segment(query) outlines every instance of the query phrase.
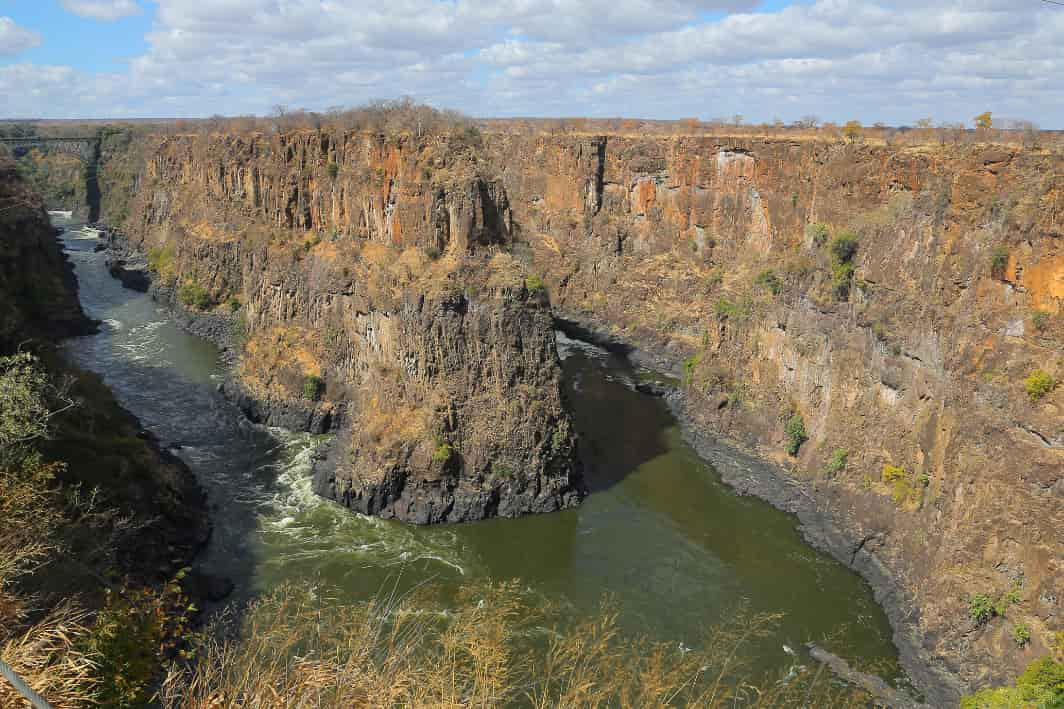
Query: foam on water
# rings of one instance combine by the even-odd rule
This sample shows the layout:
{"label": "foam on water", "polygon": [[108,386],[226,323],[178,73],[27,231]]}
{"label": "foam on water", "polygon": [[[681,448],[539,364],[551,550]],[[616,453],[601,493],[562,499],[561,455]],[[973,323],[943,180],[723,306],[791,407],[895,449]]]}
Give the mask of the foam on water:
{"label": "foam on water", "polygon": [[278,462],[264,467],[276,467],[277,488],[260,503],[260,537],[265,549],[264,564],[276,567],[295,562],[318,562],[341,561],[356,564],[356,568],[381,568],[400,567],[422,562],[435,566],[449,574],[466,575],[468,567],[474,563],[459,543],[457,535],[444,528],[417,528],[386,520],[354,513],[318,496],[312,489],[312,459],[315,451],[328,437],[293,433],[271,429],[283,450]]}
{"label": "foam on water", "polygon": [[98,240],[101,232],[99,230],[84,226],[77,229],[68,230],[64,235],[65,239],[77,241],[94,240]]}

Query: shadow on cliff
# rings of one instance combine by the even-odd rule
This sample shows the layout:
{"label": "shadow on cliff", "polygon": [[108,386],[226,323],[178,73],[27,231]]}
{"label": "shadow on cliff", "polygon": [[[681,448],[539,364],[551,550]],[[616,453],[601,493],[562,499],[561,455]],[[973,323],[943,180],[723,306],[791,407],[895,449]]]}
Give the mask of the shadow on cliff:
{"label": "shadow on cliff", "polygon": [[621,482],[643,464],[666,453],[668,449],[664,437],[665,430],[676,424],[661,400],[633,390],[636,374],[628,360],[621,354],[601,352],[595,354],[575,349],[562,361],[567,396],[571,406],[575,426],[580,438],[580,453],[584,466],[585,483],[592,494],[606,490]]}
{"label": "shadow on cliff", "polygon": [[98,178],[99,165],[101,154],[101,142],[97,140],[92,144],[91,153],[84,167],[84,176],[86,197],[87,215],[88,222],[93,223],[100,219],[102,194]]}

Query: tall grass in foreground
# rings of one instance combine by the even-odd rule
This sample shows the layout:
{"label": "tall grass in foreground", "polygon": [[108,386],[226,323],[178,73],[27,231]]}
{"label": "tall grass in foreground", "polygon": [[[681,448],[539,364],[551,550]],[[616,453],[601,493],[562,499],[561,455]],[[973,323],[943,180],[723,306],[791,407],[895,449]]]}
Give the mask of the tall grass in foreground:
{"label": "tall grass in foreground", "polygon": [[[48,421],[68,404],[54,401],[63,397],[30,355],[20,354],[10,357],[0,357],[0,659],[12,667],[27,684],[47,698],[55,708],[85,706],[95,698],[94,662],[77,648],[77,641],[86,634],[87,615],[72,602],[60,602],[44,614],[38,609],[38,599],[26,594],[21,584],[60,549],[55,532],[62,520],[58,493],[52,482],[61,465],[43,461],[34,444],[47,434]],[[24,706],[21,696],[4,680],[0,678],[0,707]]]}
{"label": "tall grass in foreground", "polygon": [[753,614],[741,607],[728,622],[709,630],[699,649],[621,635],[616,613],[607,603],[599,614],[562,630],[555,629],[553,609],[523,604],[517,585],[508,582],[470,591],[445,607],[423,596],[390,597],[348,606],[321,599],[306,589],[286,586],[249,606],[239,637],[223,639],[224,633],[208,632],[194,664],[172,668],[161,690],[162,705],[169,708],[276,707],[581,707],[868,706],[868,697],[834,681],[826,671],[801,669],[788,681],[758,687],[743,681],[749,669],[746,643],[769,633],[779,617]]}

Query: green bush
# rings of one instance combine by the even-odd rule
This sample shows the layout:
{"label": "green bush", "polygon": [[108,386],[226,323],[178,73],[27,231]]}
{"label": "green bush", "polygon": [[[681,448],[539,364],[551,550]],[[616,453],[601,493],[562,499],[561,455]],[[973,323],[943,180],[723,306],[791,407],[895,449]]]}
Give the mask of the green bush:
{"label": "green bush", "polygon": [[232,296],[227,302],[228,307],[231,313],[236,313],[242,306],[241,302],[238,297]]}
{"label": "green bush", "polygon": [[148,263],[149,269],[159,274],[164,274],[169,273],[172,268],[175,254],[173,247],[167,246],[166,247],[151,249],[148,253]]}
{"label": "green bush", "polygon": [[450,443],[440,437],[434,438],[435,448],[431,459],[436,462],[446,463],[448,461],[452,458],[454,452]]}
{"label": "green bush", "polygon": [[1031,636],[1029,627],[1024,623],[1018,623],[1012,627],[1012,635],[1014,640],[1018,646],[1022,647],[1028,644]]}
{"label": "green bush", "polygon": [[848,462],[848,450],[841,448],[836,448],[833,452],[830,458],[825,465],[824,472],[827,477],[835,477],[845,469]]}
{"label": "green bush", "polygon": [[970,598],[968,614],[971,619],[978,625],[983,625],[996,615],[995,605],[992,599],[986,594],[978,594]]}
{"label": "green bush", "polygon": [[832,241],[829,248],[832,258],[832,271],[833,293],[839,300],[848,299],[855,269],[852,262],[858,248],[858,240],[856,234],[848,230],[843,230],[838,233]]}
{"label": "green bush", "polygon": [[837,263],[848,263],[852,261],[858,250],[858,239],[856,234],[849,230],[841,230],[832,241],[830,247],[830,251],[833,258]]}
{"label": "green bush", "polygon": [[467,142],[471,144],[475,144],[481,140],[481,134],[479,128],[473,125],[469,125],[463,130],[463,135]]}
{"label": "green bush", "polygon": [[308,375],[304,378],[303,387],[303,398],[309,401],[319,401],[324,393],[325,385],[323,380],[319,377],[315,375]]}
{"label": "green bush", "polygon": [[985,689],[973,695],[962,698],[960,709],[1064,709],[1064,663],[1059,662],[1050,657],[1043,657],[1030,663],[1022,675],[1017,679],[1015,686]]}
{"label": "green bush", "polygon": [[175,579],[159,589],[145,589],[127,588],[119,594],[107,589],[104,608],[97,613],[93,627],[81,642],[83,651],[95,661],[94,675],[96,679],[99,705],[118,708],[146,707],[151,703],[162,663],[179,657],[191,657],[185,649],[191,637],[191,618],[198,611],[183,594],[179,582],[186,572],[182,570]]}
{"label": "green bush", "polygon": [[832,265],[832,291],[836,298],[843,300],[847,299],[849,295],[855,269],[852,263],[836,263]]}
{"label": "green bush", "polygon": [[892,500],[899,505],[919,503],[922,498],[924,489],[930,482],[930,478],[925,474],[914,475],[900,466],[885,464],[882,473],[882,481],[891,487]]}
{"label": "green bush", "polygon": [[1058,662],[1049,657],[1044,657],[1030,663],[1022,675],[1018,678],[1017,683],[1021,688],[1046,688],[1052,690],[1058,699],[1064,697],[1064,662]]}
{"label": "green bush", "polygon": [[546,292],[546,287],[544,282],[540,276],[535,274],[529,274],[525,280],[525,286],[528,292],[532,295],[537,295]]}
{"label": "green bush", "polygon": [[805,427],[803,418],[799,413],[795,413],[787,422],[785,428],[785,434],[787,438],[787,451],[790,456],[796,456],[804,443],[809,439]]}
{"label": "green bush", "polygon": [[767,269],[760,272],[755,279],[755,285],[771,292],[774,296],[779,294],[782,288],[782,283],[772,269]]}
{"label": "green bush", "polygon": [[326,167],[330,179],[335,179],[338,175],[339,170],[339,166],[334,162],[330,160]]}
{"label": "green bush", "polygon": [[684,360],[683,367],[683,386],[688,386],[692,383],[695,371],[701,361],[701,354],[695,354]]}
{"label": "green bush", "polygon": [[556,455],[565,449],[569,441],[570,430],[567,425],[559,425],[552,431],[551,440],[551,452]]}
{"label": "green bush", "polygon": [[740,306],[727,298],[722,297],[714,304],[714,314],[721,320],[734,319],[738,319],[742,312]]}
{"label": "green bush", "polygon": [[1026,390],[1032,402],[1038,401],[1055,388],[1057,382],[1050,374],[1041,369],[1037,369],[1029,376],[1024,381]]}
{"label": "green bush", "polygon": [[214,305],[214,301],[207,290],[201,286],[195,283],[186,283],[179,288],[178,297],[181,302],[187,306],[193,306],[201,310],[205,310]]}
{"label": "green bush", "polygon": [[830,234],[830,229],[827,224],[819,223],[811,223],[807,225],[805,230],[806,236],[813,244],[818,249],[826,243]]}
{"label": "green bush", "polygon": [[994,607],[995,615],[1004,617],[1009,607],[1018,603],[1021,598],[1022,580],[1014,583],[1007,592],[999,598]]}
{"label": "green bush", "polygon": [[992,252],[990,262],[992,275],[996,278],[1003,278],[1009,261],[1010,254],[1008,249],[1003,246],[997,246]]}

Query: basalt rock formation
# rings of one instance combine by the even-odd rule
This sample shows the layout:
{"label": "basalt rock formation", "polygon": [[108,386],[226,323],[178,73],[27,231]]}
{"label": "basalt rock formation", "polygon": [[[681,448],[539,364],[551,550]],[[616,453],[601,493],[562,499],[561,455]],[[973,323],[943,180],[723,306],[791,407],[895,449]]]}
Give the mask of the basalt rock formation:
{"label": "basalt rock formation", "polygon": [[338,136],[316,133],[264,137],[176,137],[157,142],[140,175],[119,242],[126,258],[142,253],[157,276],[156,293],[184,310],[191,328],[227,345],[237,357],[233,378],[223,388],[256,422],[339,434],[315,469],[317,491],[358,511],[420,523],[453,522],[561,509],[579,502],[581,482],[570,418],[563,403],[549,304],[542,286],[530,280],[509,253],[511,231],[509,207],[498,183],[479,174],[473,150],[458,138],[399,138],[359,133]]}
{"label": "basalt rock formation", "polygon": [[[315,131],[266,136],[171,137],[140,145],[140,168],[102,166],[103,212],[154,265],[163,294],[241,323],[235,382],[256,417],[341,429],[318,473],[318,490],[358,510],[425,522],[554,509],[575,502],[578,482],[550,332],[547,291],[556,315],[627,346],[683,379],[682,414],[693,432],[722,434],[778,464],[776,475],[838,533],[829,548],[852,567],[887,581],[878,589],[894,620],[909,669],[939,703],[1018,670],[1037,654],[1051,652],[1064,622],[1064,389],[1051,383],[1064,377],[1064,190],[1060,153],[990,146],[929,145],[906,147],[781,138],[580,136],[486,133],[480,141]],[[973,619],[968,603],[979,595],[998,601],[999,616]],[[1016,626],[1027,628],[1031,640],[1017,644]]]}

